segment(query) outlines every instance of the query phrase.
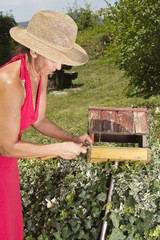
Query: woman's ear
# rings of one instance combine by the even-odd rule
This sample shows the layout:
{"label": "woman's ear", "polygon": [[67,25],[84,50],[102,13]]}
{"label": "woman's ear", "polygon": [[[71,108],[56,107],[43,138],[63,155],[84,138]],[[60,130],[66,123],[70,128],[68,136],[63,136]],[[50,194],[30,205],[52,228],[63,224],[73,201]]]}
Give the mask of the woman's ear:
{"label": "woman's ear", "polygon": [[33,58],[37,58],[38,54],[34,51],[30,49],[30,54]]}

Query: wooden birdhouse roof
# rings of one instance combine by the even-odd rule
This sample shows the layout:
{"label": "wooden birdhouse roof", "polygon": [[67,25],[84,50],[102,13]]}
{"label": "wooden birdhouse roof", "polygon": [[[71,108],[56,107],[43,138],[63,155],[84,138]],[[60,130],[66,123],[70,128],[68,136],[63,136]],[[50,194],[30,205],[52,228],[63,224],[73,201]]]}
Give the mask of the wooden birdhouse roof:
{"label": "wooden birdhouse roof", "polygon": [[98,107],[89,107],[88,124],[88,132],[91,133],[115,135],[144,135],[148,135],[149,133],[149,129],[147,119],[147,110],[143,108],[120,108]]}

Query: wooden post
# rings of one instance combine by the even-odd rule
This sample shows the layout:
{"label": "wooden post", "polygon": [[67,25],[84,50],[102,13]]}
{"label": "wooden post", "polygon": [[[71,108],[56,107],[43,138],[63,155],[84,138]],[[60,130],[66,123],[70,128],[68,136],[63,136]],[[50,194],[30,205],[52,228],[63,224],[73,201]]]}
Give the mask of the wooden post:
{"label": "wooden post", "polygon": [[94,143],[94,133],[90,133],[90,138],[91,138],[93,145]]}

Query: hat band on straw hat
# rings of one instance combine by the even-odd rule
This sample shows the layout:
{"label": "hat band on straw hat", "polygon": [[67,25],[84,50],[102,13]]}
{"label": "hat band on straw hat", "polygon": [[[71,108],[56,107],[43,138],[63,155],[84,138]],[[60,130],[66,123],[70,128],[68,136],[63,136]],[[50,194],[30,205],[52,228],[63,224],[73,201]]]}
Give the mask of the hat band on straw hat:
{"label": "hat band on straw hat", "polygon": [[73,46],[72,46],[69,48],[67,48],[56,45],[51,44],[47,41],[42,40],[39,38],[35,36],[27,31],[26,30],[26,34],[30,36],[32,38],[39,42],[41,42],[41,43],[46,45],[47,46],[51,48],[53,48],[60,51],[64,52],[68,52],[72,50],[73,48]]}

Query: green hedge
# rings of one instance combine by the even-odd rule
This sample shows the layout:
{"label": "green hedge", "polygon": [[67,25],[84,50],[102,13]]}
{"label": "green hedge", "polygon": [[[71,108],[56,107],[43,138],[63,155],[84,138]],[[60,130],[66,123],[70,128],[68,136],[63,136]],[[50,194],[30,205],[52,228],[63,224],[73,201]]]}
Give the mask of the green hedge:
{"label": "green hedge", "polygon": [[[41,162],[35,159],[31,160],[20,160],[19,164],[21,179],[21,190],[24,218],[25,240],[37,239],[39,240],[44,239],[98,239],[100,231],[102,217],[107,195],[107,188],[110,170],[109,164],[97,164],[95,165],[87,164],[85,158],[80,157],[73,161],[67,161],[59,159],[47,161],[48,162]],[[56,202],[53,208],[47,208],[47,200],[51,200],[52,199],[55,198]]]}
{"label": "green hedge", "polygon": [[118,171],[115,175],[116,180],[115,193],[113,199],[113,203],[112,212],[110,216],[110,225],[112,229],[112,234],[106,239],[116,239],[114,236],[118,233],[121,237],[117,239],[146,239],[148,240],[155,239],[159,239],[160,233],[160,145],[158,140],[152,144],[151,149],[151,160],[149,164],[141,164],[137,162],[136,164],[122,163]]}
{"label": "green hedge", "polygon": [[[131,163],[120,163],[117,171],[114,170],[114,164],[109,162],[101,164],[87,164],[84,155],[73,161],[66,161],[59,159],[42,162],[38,159],[28,160],[19,160],[22,201],[24,216],[24,221],[25,239],[28,240],[36,239],[41,240],[54,239],[58,240],[62,239],[66,240],[75,239],[99,239],[107,196],[110,177],[111,172],[116,179],[111,211],[107,217],[108,225],[108,230],[106,238],[110,240],[127,239],[158,239],[160,232],[160,145],[158,140],[152,143],[151,148],[152,157],[149,164]],[[47,208],[47,203],[46,199],[50,200],[55,198],[56,202],[52,208]]]}

